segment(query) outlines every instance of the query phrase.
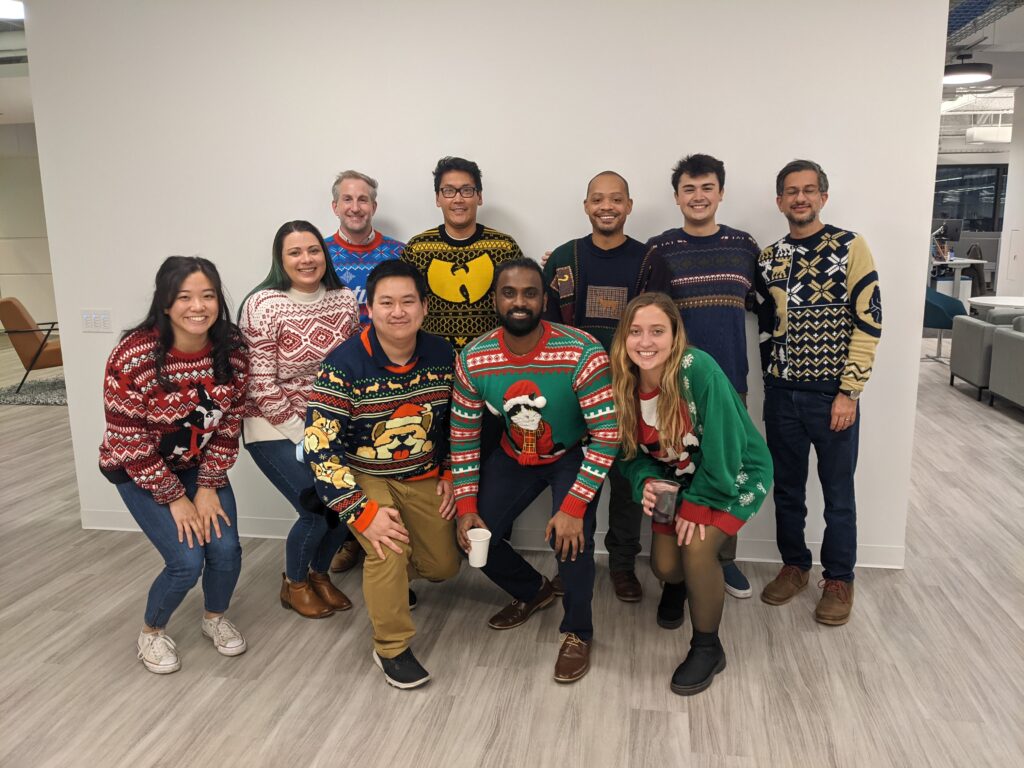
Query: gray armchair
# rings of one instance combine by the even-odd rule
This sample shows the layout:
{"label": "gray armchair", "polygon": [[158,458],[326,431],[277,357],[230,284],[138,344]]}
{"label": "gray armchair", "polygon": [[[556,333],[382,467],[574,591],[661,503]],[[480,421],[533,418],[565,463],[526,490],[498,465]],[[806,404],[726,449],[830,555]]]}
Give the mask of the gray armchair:
{"label": "gray armchair", "polygon": [[958,316],[953,318],[953,326],[951,348],[949,361],[950,373],[950,386],[954,384],[955,378],[960,378],[978,388],[977,399],[982,400],[982,390],[989,387],[993,340],[996,326],[982,320],[967,316]]}
{"label": "gray armchair", "polygon": [[996,307],[988,310],[984,315],[984,320],[993,325],[1012,325],[1013,321],[1018,317],[1024,315],[1024,309],[1019,308],[1001,307]]}
{"label": "gray armchair", "polygon": [[996,328],[993,334],[991,365],[989,384],[990,397],[988,405],[992,406],[997,396],[1010,401],[1019,406],[1024,408],[1024,315],[1015,319],[1011,328],[1002,327]]}

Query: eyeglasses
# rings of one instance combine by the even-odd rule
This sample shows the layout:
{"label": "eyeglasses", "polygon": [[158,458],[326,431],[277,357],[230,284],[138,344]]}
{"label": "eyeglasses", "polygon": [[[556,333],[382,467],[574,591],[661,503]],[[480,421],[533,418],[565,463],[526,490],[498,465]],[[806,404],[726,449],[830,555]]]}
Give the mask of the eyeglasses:
{"label": "eyeglasses", "polygon": [[457,194],[464,198],[470,198],[476,195],[478,191],[475,186],[467,185],[460,188],[457,188],[449,186],[442,187],[439,191],[442,197],[447,198],[454,198]]}
{"label": "eyeglasses", "polygon": [[818,186],[807,186],[802,188],[791,187],[783,189],[783,197],[792,198],[801,193],[806,197],[811,197],[817,195],[820,191]]}

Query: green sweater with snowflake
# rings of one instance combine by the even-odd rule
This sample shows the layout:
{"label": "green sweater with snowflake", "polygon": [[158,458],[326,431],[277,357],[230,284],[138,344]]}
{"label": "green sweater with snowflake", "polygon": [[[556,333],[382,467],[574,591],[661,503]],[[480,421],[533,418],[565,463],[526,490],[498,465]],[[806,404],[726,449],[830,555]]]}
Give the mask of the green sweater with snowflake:
{"label": "green sweater with snowflake", "polygon": [[[691,346],[685,353],[680,365],[678,381],[689,428],[681,455],[665,455],[658,445],[647,442],[638,434],[638,453],[631,459],[619,458],[617,466],[631,484],[635,501],[641,501],[646,479],[670,479],[680,483],[682,497],[676,516],[695,523],[714,526],[731,535],[758,511],[767,494],[773,478],[773,465],[766,443],[752,422],[746,409],[726,375],[710,355]],[[671,527],[661,532],[671,533]]]}

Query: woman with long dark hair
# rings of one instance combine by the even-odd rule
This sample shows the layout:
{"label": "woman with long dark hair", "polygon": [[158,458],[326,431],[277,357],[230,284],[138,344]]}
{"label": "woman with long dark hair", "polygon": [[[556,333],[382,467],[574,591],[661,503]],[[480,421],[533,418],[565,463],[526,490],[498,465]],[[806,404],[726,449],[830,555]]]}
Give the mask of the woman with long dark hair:
{"label": "woman with long dark hair", "polygon": [[171,256],[158,269],[152,302],[145,320],[125,333],[107,361],[104,382],[106,428],[100,450],[100,470],[114,484],[131,514],[164,559],[165,566],[150,588],[137,654],[149,671],[162,674],[180,669],[177,647],[164,631],[171,616],[202,573],[205,611],[200,627],[221,654],[233,657],[246,651],[246,642],[235,626],[224,617],[240,573],[241,557],[235,500],[226,474],[237,458],[248,363],[243,340],[230,318],[216,266],[204,258]]}
{"label": "woman with long dark hair", "polygon": [[[358,305],[353,292],[343,286],[327,258],[327,250],[319,231],[309,222],[298,220],[281,225],[273,242],[271,271],[243,302],[239,323],[248,346],[251,364],[244,423],[244,444],[260,470],[292,505],[298,516],[286,541],[286,570],[282,575],[281,604],[308,618],[321,618],[352,607],[350,600],[330,581],[328,570],[332,558],[348,535],[347,526],[329,527],[325,517],[301,504],[301,493],[315,484],[310,467],[301,461],[308,396],[322,360],[340,343],[358,331]],[[325,418],[322,432],[329,436],[332,425]]]}
{"label": "woman with long dark hair", "polygon": [[659,499],[659,481],[671,480],[680,487],[675,502],[666,511],[663,498],[660,511],[668,514],[652,524],[651,568],[664,585],[657,623],[667,628],[681,627],[687,595],[693,631],[689,653],[673,674],[670,688],[679,695],[691,695],[707,689],[716,674],[725,668],[725,655],[718,634],[724,603],[724,576],[717,558],[720,546],[758,510],[772,481],[772,466],[767,447],[727,377],[710,355],[688,345],[677,307],[665,293],[644,293],[630,301],[614,336],[611,351],[614,399],[621,432],[620,470],[633,486],[635,498],[651,516]]}

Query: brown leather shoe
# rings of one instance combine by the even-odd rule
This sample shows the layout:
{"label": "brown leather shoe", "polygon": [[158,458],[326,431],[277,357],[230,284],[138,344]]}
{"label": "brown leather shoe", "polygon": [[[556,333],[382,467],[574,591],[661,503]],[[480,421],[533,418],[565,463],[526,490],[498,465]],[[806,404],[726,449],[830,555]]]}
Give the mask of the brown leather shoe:
{"label": "brown leather shoe", "polygon": [[852,609],[854,594],[854,583],[830,579],[822,579],[817,586],[822,587],[822,595],[816,607],[815,616],[816,621],[825,625],[836,626],[842,625],[848,622]]}
{"label": "brown leather shoe", "polygon": [[330,572],[335,573],[345,572],[352,569],[358,564],[362,551],[362,547],[354,537],[345,541],[338,551],[333,557],[330,566]]}
{"label": "brown leather shoe", "polygon": [[320,574],[310,570],[308,574],[308,581],[311,588],[325,604],[338,611],[344,611],[350,609],[352,604],[349,598],[331,582],[327,573]]}
{"label": "brown leather shoe", "polygon": [[610,576],[616,596],[620,600],[626,602],[637,602],[641,600],[643,595],[642,585],[636,576],[634,571],[610,571]]}
{"label": "brown leather shoe", "polygon": [[550,580],[555,596],[560,597],[565,594],[565,589],[560,575],[557,574]]}
{"label": "brown leather shoe", "polygon": [[809,573],[796,566],[784,565],[775,578],[765,586],[761,594],[762,601],[772,605],[781,605],[787,603],[797,594],[807,587],[809,578]]}
{"label": "brown leather shoe", "polygon": [[331,616],[334,612],[334,608],[324,603],[318,595],[313,591],[308,582],[289,582],[284,573],[282,573],[282,584],[280,596],[280,600],[283,607],[294,610],[303,617],[316,619]]}
{"label": "brown leather shoe", "polygon": [[514,599],[511,603],[489,619],[487,625],[494,629],[501,630],[514,628],[523,624],[535,611],[545,608],[554,601],[555,595],[551,582],[545,577],[541,588],[533,599],[529,601],[521,601]]}
{"label": "brown leather shoe", "polygon": [[589,671],[590,663],[590,643],[584,641],[573,633],[566,633],[564,637],[555,665],[554,678],[555,682],[566,683],[575,682],[581,678]]}

